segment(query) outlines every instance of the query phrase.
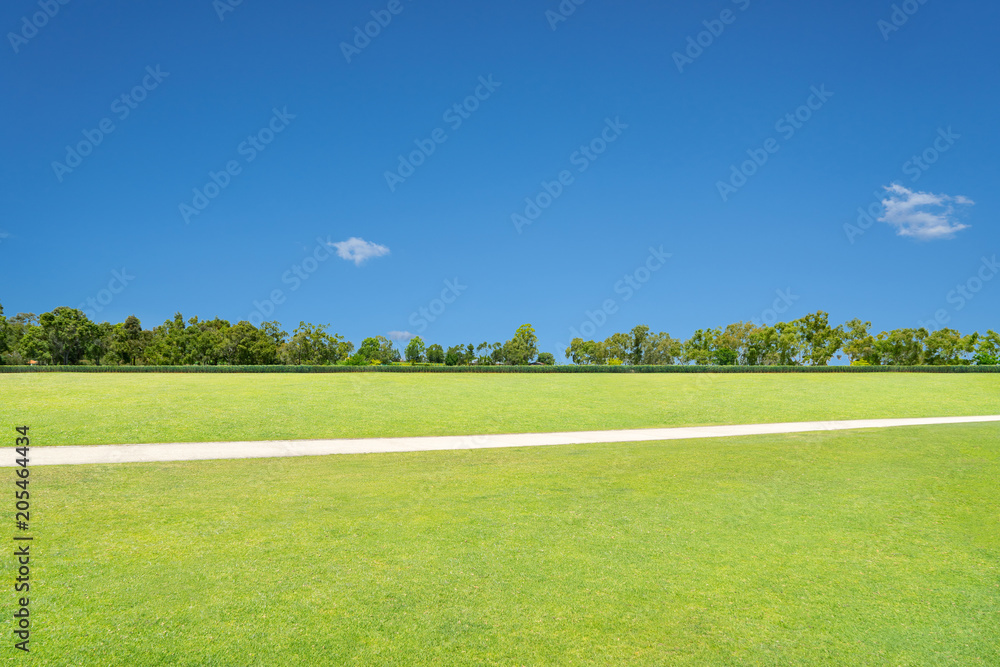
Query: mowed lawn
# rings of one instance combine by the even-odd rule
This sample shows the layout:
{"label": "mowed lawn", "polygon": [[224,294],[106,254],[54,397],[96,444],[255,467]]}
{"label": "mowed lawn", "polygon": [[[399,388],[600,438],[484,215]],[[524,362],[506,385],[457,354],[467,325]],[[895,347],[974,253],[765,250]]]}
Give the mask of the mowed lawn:
{"label": "mowed lawn", "polygon": [[[75,665],[906,665],[997,665],[1000,654],[1000,425],[985,424],[654,443],[239,461],[36,468],[33,472],[32,664]],[[1,561],[9,579],[14,568],[9,548]],[[25,664],[8,646],[3,660]]]}
{"label": "mowed lawn", "polygon": [[183,374],[0,374],[0,424],[30,424],[36,445],[105,444],[443,435],[565,431],[869,418],[954,416],[1000,414],[1000,375],[946,374],[845,374],[829,375],[630,374],[530,375],[423,374],[221,375]]}

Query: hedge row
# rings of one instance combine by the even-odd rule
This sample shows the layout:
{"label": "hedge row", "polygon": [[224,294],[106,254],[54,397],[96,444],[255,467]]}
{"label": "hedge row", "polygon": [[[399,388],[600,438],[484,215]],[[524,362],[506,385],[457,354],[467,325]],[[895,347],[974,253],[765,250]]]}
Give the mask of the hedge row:
{"label": "hedge row", "polygon": [[787,366],[585,366],[559,366],[310,366],[0,366],[0,373],[41,373],[64,372],[87,373],[462,373],[894,373],[1000,373],[1000,366],[825,366],[819,367]]}

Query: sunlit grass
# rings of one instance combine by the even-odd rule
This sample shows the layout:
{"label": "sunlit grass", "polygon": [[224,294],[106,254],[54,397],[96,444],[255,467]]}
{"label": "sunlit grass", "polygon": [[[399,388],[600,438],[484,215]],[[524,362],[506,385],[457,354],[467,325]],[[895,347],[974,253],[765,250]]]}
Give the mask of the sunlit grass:
{"label": "sunlit grass", "polygon": [[37,445],[339,438],[562,431],[863,418],[916,417],[1000,414],[1000,375],[857,374],[817,375],[428,375],[362,374],[308,375],[41,374],[35,375],[0,375],[0,423],[31,425]]}
{"label": "sunlit grass", "polygon": [[[31,663],[4,651],[11,663],[47,665],[663,665],[821,664],[1000,665],[1000,426],[987,424],[653,443],[262,460],[38,468],[33,472],[35,552],[32,611],[35,627]],[[10,555],[4,556],[4,573],[14,571]]]}

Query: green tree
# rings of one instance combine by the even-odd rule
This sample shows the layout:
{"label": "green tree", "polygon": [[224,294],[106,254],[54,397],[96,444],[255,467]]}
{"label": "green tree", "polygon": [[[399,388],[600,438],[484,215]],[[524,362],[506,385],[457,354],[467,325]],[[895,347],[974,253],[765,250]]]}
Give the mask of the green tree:
{"label": "green tree", "polygon": [[186,349],[187,339],[185,335],[186,324],[182,314],[178,312],[174,316],[172,320],[168,320],[153,330],[150,342],[146,347],[146,355],[148,363],[155,365],[173,366],[186,364]]}
{"label": "green tree", "polygon": [[924,342],[928,336],[927,329],[921,328],[919,329],[899,329],[880,333],[876,339],[874,346],[876,352],[882,365],[909,366],[922,365],[924,356]]}
{"label": "green tree", "polygon": [[387,364],[398,358],[398,353],[395,353],[392,341],[383,336],[365,338],[357,352],[371,363],[377,362],[383,364]]}
{"label": "green tree", "polygon": [[52,361],[66,365],[77,364],[82,360],[95,339],[100,333],[98,327],[84,315],[82,311],[66,307],[59,307],[49,313],[45,313],[39,318],[44,336],[48,343],[49,351]]}
{"label": "green tree", "polygon": [[564,355],[578,365],[606,365],[608,358],[608,352],[607,347],[603,341],[585,341],[580,338],[576,338],[571,341],[571,345],[565,351]]}
{"label": "green tree", "polygon": [[445,352],[441,345],[437,344],[434,344],[427,347],[426,354],[428,362],[435,364],[441,364],[445,362]]}
{"label": "green tree", "polygon": [[97,330],[95,335],[91,340],[86,351],[86,357],[92,361],[96,365],[101,365],[102,361],[109,355],[115,329],[114,325],[107,322],[103,322],[95,325]]}
{"label": "green tree", "polygon": [[453,346],[448,348],[445,354],[445,358],[444,362],[446,366],[456,366],[462,364],[463,356],[463,350],[462,346]]}
{"label": "green tree", "polygon": [[691,338],[686,341],[683,346],[684,358],[686,362],[692,362],[697,365],[709,365],[714,362],[716,346],[716,340],[721,333],[720,329],[710,329],[704,330],[700,329],[695,331]]}
{"label": "green tree", "polygon": [[634,365],[640,365],[644,363],[644,355],[646,347],[646,342],[649,337],[650,327],[643,325],[638,325],[632,329],[630,335],[631,339],[628,354],[630,363]]}
{"label": "green tree", "polygon": [[45,364],[54,363],[50,343],[41,325],[30,325],[25,327],[19,340],[17,351],[22,363],[33,361]]}
{"label": "green tree", "polygon": [[880,357],[875,348],[876,338],[869,333],[871,322],[864,322],[856,318],[846,322],[843,326],[844,330],[843,339],[843,350],[852,363],[862,363],[870,365],[879,365]]}
{"label": "green tree", "polygon": [[543,352],[538,354],[538,362],[544,365],[550,366],[555,365],[555,358],[553,354],[547,352]]}
{"label": "green tree", "polygon": [[844,339],[844,331],[842,327],[830,327],[828,321],[828,314],[822,311],[807,315],[795,322],[803,359],[811,365],[816,366],[825,366],[841,347]]}
{"label": "green tree", "polygon": [[405,350],[405,357],[408,362],[414,363],[423,361],[425,357],[426,346],[421,337],[416,336],[410,340]]}
{"label": "green tree", "polygon": [[[259,326],[260,331],[274,343],[276,349],[280,351],[281,347],[287,342],[288,334],[283,330],[278,322],[273,321],[264,322]],[[342,337],[335,337],[338,342],[342,342]]]}
{"label": "green tree", "polygon": [[278,346],[273,337],[246,321],[241,321],[227,330],[225,337],[226,362],[232,365],[274,365],[278,363]]}
{"label": "green tree", "polygon": [[776,356],[776,365],[785,366],[794,366],[801,365],[802,360],[801,336],[796,322],[789,323],[779,322],[774,325],[775,336],[774,341],[774,348]]}
{"label": "green tree", "polygon": [[353,344],[345,340],[343,336],[339,334],[330,335],[327,331],[330,325],[316,325],[300,321],[299,327],[295,329],[291,338],[279,348],[279,354],[284,363],[291,365],[329,365],[344,361],[351,357],[354,350]]}
{"label": "green tree", "polygon": [[143,332],[140,320],[134,315],[130,315],[124,323],[115,325],[111,336],[110,351],[111,359],[117,363],[128,365],[136,365],[143,354]]}
{"label": "green tree", "polygon": [[608,363],[612,360],[617,359],[623,364],[631,363],[631,355],[630,350],[632,346],[632,335],[624,333],[614,333],[607,338],[604,342]]}
{"label": "green tree", "polygon": [[972,361],[972,356],[975,351],[978,334],[972,334],[964,337],[956,330],[946,328],[929,333],[924,342],[925,349],[923,363],[927,365],[969,365]]}
{"label": "green tree", "polygon": [[508,363],[512,365],[527,365],[531,363],[538,354],[538,350],[537,346],[538,340],[533,327],[529,324],[525,324],[517,329],[513,338],[505,344],[505,355]]}
{"label": "green tree", "polygon": [[491,353],[491,344],[485,341],[476,347],[477,358],[477,363],[480,365],[492,365],[493,361]]}
{"label": "green tree", "polygon": [[1000,334],[992,330],[988,330],[986,334],[979,337],[977,341],[975,359],[977,365],[1000,365]]}
{"label": "green tree", "polygon": [[661,332],[647,337],[644,341],[642,359],[644,364],[651,365],[673,365],[680,362],[683,356],[683,342],[672,338],[668,333]]}
{"label": "green tree", "polygon": [[490,360],[496,365],[506,364],[507,360],[505,354],[505,344],[498,342],[496,342],[491,344]]}
{"label": "green tree", "polygon": [[737,364],[739,357],[738,353],[731,348],[727,347],[716,348],[713,354],[713,360],[716,365],[723,366],[731,366]]}

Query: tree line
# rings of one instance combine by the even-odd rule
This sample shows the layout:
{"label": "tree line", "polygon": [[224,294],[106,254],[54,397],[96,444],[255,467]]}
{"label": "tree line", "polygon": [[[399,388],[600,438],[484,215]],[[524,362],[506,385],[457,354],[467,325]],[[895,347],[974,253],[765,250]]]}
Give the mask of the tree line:
{"label": "tree line", "polygon": [[[340,334],[330,333],[329,326],[302,322],[290,335],[276,322],[263,322],[259,327],[243,320],[234,325],[223,319],[201,320],[195,317],[186,320],[180,313],[156,327],[146,330],[134,315],[117,324],[92,322],[81,310],[61,306],[41,316],[23,312],[7,319],[0,304],[0,364],[13,365],[45,364],[50,365],[137,365],[160,366],[198,365],[362,365],[399,363],[404,358],[392,341],[383,336],[365,338],[357,349]],[[426,345],[420,337],[410,339],[404,351],[406,362],[453,365],[492,364],[523,365],[533,363],[554,364],[554,355],[538,352],[538,339],[531,325],[525,324],[506,342],[457,345],[445,348],[437,344]]]}
{"label": "tree line", "polygon": [[984,335],[977,333],[963,335],[958,331],[946,328],[930,332],[925,328],[909,328],[873,333],[871,323],[856,318],[835,327],[830,325],[828,313],[820,311],[790,322],[779,322],[771,326],[740,322],[713,329],[699,329],[686,341],[673,338],[667,333],[652,333],[647,325],[636,326],[628,333],[616,333],[601,341],[573,339],[564,354],[576,365],[672,365],[677,364],[767,366],[826,366],[835,357],[839,360],[845,358],[853,365],[886,365],[907,366],[930,365],[997,365],[1000,361],[1000,335],[991,329]]}
{"label": "tree line", "polygon": [[[418,336],[409,340],[401,352],[386,336],[366,337],[358,348],[343,336],[329,331],[329,326],[302,322],[290,335],[276,322],[263,322],[259,327],[244,321],[186,319],[179,313],[153,329],[145,329],[134,314],[121,323],[94,323],[79,309],[61,307],[40,315],[21,313],[7,319],[0,304],[0,364],[103,365],[368,365],[406,362],[450,365],[502,365],[555,364],[554,355],[539,351],[537,335],[529,323],[518,328],[511,339],[504,342],[454,345],[427,344]],[[780,322],[770,326],[741,322],[713,329],[698,329],[686,342],[640,324],[627,333],[614,333],[601,342],[574,338],[564,355],[576,365],[670,365],[823,366],[845,357],[853,365],[997,365],[1000,361],[1000,336],[994,331],[964,335],[955,330],[899,329],[873,334],[870,323],[855,319],[834,327],[825,312],[820,311],[790,322]]]}

